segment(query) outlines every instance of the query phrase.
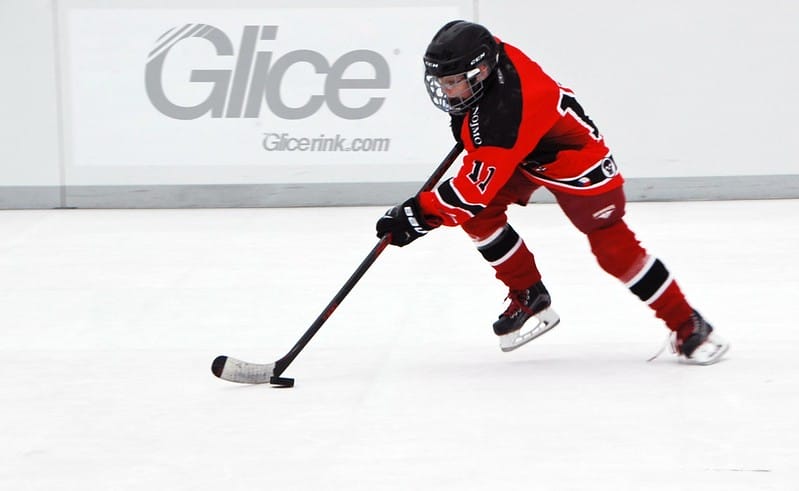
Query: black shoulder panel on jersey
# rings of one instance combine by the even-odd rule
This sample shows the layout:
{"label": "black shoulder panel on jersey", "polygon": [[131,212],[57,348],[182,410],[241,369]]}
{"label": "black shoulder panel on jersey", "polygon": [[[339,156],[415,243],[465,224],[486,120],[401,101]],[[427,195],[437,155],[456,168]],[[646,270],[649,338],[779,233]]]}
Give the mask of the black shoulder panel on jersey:
{"label": "black shoulder panel on jersey", "polygon": [[463,124],[464,116],[463,114],[451,114],[450,128],[456,141],[462,143],[461,133],[461,129]]}
{"label": "black shoulder panel on jersey", "polygon": [[499,62],[493,75],[495,79],[491,81],[492,86],[485,94],[479,104],[468,113],[466,121],[472,141],[476,147],[485,146],[494,146],[504,148],[512,148],[516,143],[522,115],[522,100],[521,85],[518,73],[505,53],[501,48]]}

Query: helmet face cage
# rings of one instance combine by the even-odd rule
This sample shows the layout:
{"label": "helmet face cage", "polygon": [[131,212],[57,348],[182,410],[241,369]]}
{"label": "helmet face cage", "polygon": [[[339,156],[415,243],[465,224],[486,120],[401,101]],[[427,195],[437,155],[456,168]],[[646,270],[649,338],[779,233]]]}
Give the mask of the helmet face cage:
{"label": "helmet face cage", "polygon": [[[463,114],[476,104],[484,94],[487,87],[486,79],[490,76],[497,64],[499,56],[497,42],[488,30],[483,26],[465,21],[452,21],[441,28],[430,43],[424,56],[425,72],[425,85],[431,100],[436,107],[451,114]],[[451,90],[457,83],[464,85],[457,95]],[[456,77],[457,81],[447,82],[451,77]]]}
{"label": "helmet face cage", "polygon": [[468,90],[464,88],[467,93],[467,97],[451,97],[447,96],[443,86],[439,77],[426,73],[425,80],[427,90],[433,104],[440,109],[451,114],[463,114],[471,107],[477,103],[482,96],[484,91],[484,87],[483,80],[479,78],[480,71],[479,67],[465,72],[451,75],[461,76],[464,80],[457,82],[463,84],[468,84]]}

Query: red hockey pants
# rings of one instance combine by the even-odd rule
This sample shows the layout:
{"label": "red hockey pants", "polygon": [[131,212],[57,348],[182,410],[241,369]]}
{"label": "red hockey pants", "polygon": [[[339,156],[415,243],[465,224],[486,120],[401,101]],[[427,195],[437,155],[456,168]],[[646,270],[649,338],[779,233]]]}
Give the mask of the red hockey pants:
{"label": "red hockey pants", "polygon": [[[550,189],[564,213],[578,230],[586,234],[592,251],[603,270],[620,280],[637,296],[655,311],[655,315],[663,320],[674,331],[691,316],[692,310],[676,282],[661,261],[647,253],[623,220],[626,200],[622,187],[604,193],[592,196],[570,194],[559,190]],[[526,289],[542,279],[532,253],[518,234],[507,222],[507,207],[511,204],[526,204],[539,185],[528,180],[521,171],[517,171],[502,190],[488,206],[475,217],[460,225],[474,242],[478,250],[496,271],[496,277],[512,290]]]}

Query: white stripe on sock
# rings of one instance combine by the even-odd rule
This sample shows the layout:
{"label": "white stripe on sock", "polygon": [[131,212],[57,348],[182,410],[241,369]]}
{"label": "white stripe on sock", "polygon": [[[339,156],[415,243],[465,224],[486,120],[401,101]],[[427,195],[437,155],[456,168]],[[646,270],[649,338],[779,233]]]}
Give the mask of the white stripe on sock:
{"label": "white stripe on sock", "polygon": [[523,241],[520,236],[519,238],[512,248],[509,251],[509,252],[497,260],[489,263],[492,266],[496,266],[501,264],[509,259],[523,244]]}

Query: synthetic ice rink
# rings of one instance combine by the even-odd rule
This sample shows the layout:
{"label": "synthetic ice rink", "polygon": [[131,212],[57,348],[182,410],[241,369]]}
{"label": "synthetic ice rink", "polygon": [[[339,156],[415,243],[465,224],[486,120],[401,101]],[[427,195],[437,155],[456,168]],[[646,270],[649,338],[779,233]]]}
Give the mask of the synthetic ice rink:
{"label": "synthetic ice rink", "polygon": [[220,353],[263,364],[275,361],[291,348],[375,244],[374,223],[386,207],[282,209],[79,210],[0,211],[0,385],[0,490],[657,490],[790,490],[799,487],[799,333],[797,326],[799,200],[628,204],[628,221],[646,247],[672,270],[690,300],[733,346],[723,362],[710,367],[684,366],[667,354],[647,363],[666,338],[667,330],[626,288],[598,268],[585,240],[552,203],[511,209],[511,222],[534,252],[562,322],[551,332],[512,353],[502,353],[491,330],[506,292],[460,229],[440,229],[404,248],[388,248],[284,374],[297,380],[294,389],[235,385],[212,376],[210,362]]}

